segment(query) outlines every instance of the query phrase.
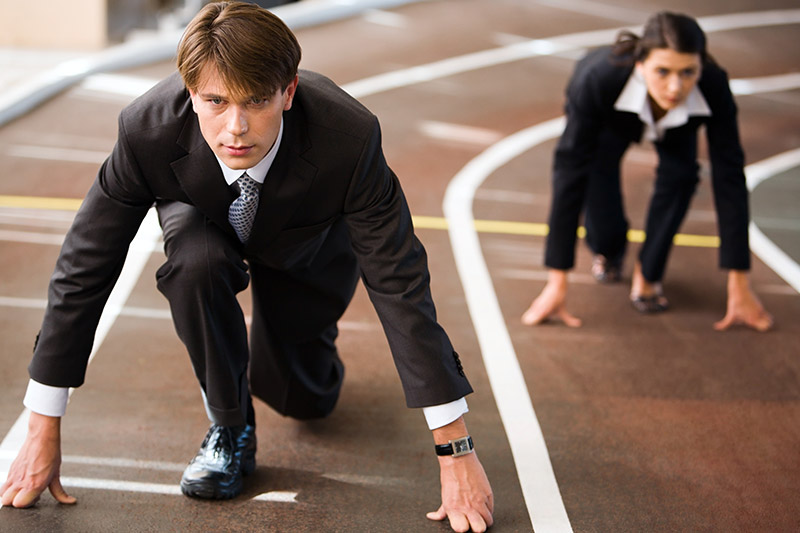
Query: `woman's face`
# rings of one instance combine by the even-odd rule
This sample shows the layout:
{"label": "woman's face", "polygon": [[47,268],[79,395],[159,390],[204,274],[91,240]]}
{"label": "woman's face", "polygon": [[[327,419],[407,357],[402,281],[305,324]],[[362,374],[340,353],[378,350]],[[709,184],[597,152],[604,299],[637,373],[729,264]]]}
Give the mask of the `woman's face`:
{"label": "woman's face", "polygon": [[700,78],[702,65],[700,54],[694,53],[681,53],[668,48],[656,48],[651,51],[645,60],[637,62],[636,67],[644,79],[652,103],[656,105],[663,114],[685,101],[692,89]]}

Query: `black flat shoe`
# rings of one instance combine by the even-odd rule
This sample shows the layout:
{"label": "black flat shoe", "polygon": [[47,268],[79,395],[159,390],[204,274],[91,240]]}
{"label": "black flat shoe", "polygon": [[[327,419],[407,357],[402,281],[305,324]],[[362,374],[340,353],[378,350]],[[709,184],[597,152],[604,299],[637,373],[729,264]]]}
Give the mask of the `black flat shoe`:
{"label": "black flat shoe", "polygon": [[631,305],[640,313],[646,314],[651,313],[657,313],[665,311],[668,309],[668,304],[662,296],[654,295],[650,296],[643,296],[631,297]]}
{"label": "black flat shoe", "polygon": [[613,283],[621,280],[621,260],[610,260],[605,256],[597,253],[593,258],[591,270],[592,275],[598,283]]}
{"label": "black flat shoe", "polygon": [[183,474],[180,485],[183,494],[192,497],[207,499],[230,499],[241,493],[243,482],[243,476],[252,473],[255,469],[255,456],[256,446],[255,427],[250,425],[233,427],[229,426],[212,425],[209,430],[197,454],[188,465]]}

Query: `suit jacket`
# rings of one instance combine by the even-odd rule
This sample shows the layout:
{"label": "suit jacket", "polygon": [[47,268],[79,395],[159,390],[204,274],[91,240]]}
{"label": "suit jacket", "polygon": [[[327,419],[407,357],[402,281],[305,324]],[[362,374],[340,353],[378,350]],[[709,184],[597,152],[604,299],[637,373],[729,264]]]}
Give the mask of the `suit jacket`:
{"label": "suit jacket", "polygon": [[[429,288],[429,273],[424,249],[414,234],[410,214],[399,182],[383,157],[379,124],[376,117],[327,78],[303,70],[291,110],[284,112],[284,138],[263,186],[251,236],[243,250],[245,258],[282,274],[280,283],[273,283],[268,293],[253,296],[282,303],[266,316],[277,330],[296,341],[314,335],[337,320],[349,302],[354,269],[360,268],[362,280],[382,322],[410,407],[436,405],[460,398],[472,391],[449,339],[438,323]],[[148,209],[156,202],[177,201],[195,206],[206,218],[236,238],[226,216],[232,196],[212,151],[203,139],[188,93],[176,72],[120,113],[118,141],[87,195],[66,238],[49,287],[49,302],[29,369],[32,379],[53,386],[77,386],[82,384],[99,316],[121,270],[130,242]]]}
{"label": "suit jacket", "polygon": [[[579,216],[582,208],[588,179],[594,173],[618,173],[620,161],[631,142],[640,142],[644,127],[636,114],[615,110],[614,105],[633,70],[633,62],[613,57],[610,46],[593,50],[578,63],[566,89],[566,126],[556,148],[553,171],[553,197],[545,263],[551,268],[568,269],[574,265],[574,249]],[[738,133],[737,110],[730,88],[726,72],[716,64],[709,62],[704,65],[698,87],[712,111],[711,117],[692,116],[685,125],[667,130],[663,139],[655,143],[659,156],[657,175],[684,175],[685,179],[696,180],[698,171],[697,156],[697,133],[700,126],[705,125],[712,173],[712,186],[721,242],[720,267],[747,270],[750,265],[748,237],[748,194],[744,172],[744,156]]]}

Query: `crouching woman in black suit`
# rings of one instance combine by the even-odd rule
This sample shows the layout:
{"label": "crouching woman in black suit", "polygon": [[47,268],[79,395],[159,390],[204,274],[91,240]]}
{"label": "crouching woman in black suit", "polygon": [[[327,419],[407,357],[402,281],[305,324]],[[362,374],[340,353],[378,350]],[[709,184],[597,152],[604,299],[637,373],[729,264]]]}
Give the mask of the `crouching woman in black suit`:
{"label": "crouching woman in black suit", "polygon": [[587,244],[595,254],[592,273],[599,282],[617,281],[625,251],[628,226],[623,207],[620,180],[620,162],[631,142],[652,141],[658,155],[657,175],[646,221],[646,237],[634,267],[630,297],[635,310],[645,313],[663,312],[668,306],[661,284],[673,238],[684,218],[698,181],[697,130],[703,124],[706,128],[720,241],[719,266],[728,270],[728,296],[726,316],[713,326],[720,331],[738,323],[766,332],[773,321],[749,286],[750,254],[748,240],[748,193],[743,169],[744,157],[738,134],[736,106],[730,90],[727,75],[706,53],[706,37],[694,18],[662,11],[647,20],[642,38],[623,30],[614,45],[592,51],[578,63],[566,91],[566,127],[555,152],[552,199],[545,259],[550,274],[545,288],[522,316],[523,324],[535,325],[553,316],[576,328],[582,322],[566,310],[567,271],[574,266],[576,236],[580,215],[583,210]]}

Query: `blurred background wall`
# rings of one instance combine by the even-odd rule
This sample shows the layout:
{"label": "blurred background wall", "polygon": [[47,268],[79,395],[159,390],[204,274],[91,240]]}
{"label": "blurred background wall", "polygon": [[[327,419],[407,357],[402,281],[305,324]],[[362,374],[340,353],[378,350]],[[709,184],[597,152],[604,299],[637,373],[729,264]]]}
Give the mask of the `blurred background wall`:
{"label": "blurred background wall", "polygon": [[[15,0],[0,0],[0,46],[7,47],[86,49],[97,49],[123,41],[137,31],[153,31],[164,25],[175,27],[184,25],[208,0],[41,0],[34,2]],[[251,2],[266,7],[273,7],[297,0],[261,0]]]}

